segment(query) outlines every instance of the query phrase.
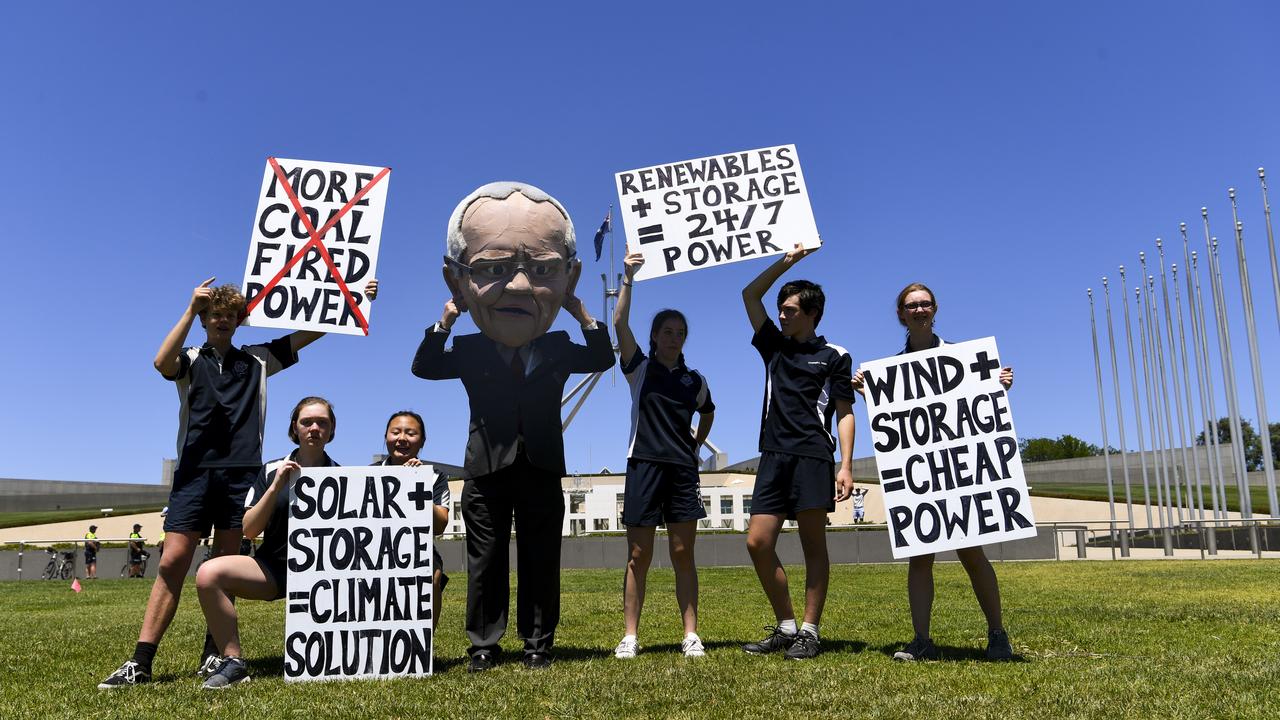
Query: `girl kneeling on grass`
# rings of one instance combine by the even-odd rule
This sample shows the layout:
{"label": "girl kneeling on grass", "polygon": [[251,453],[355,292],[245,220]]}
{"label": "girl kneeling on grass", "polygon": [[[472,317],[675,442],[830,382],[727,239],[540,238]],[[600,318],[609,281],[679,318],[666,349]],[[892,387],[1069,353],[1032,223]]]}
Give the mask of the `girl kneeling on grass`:
{"label": "girl kneeling on grass", "polygon": [[[706,653],[697,632],[698,579],[693,555],[697,521],[706,516],[700,493],[697,450],[710,433],[714,409],[704,377],[685,365],[682,351],[687,335],[687,322],[677,310],[663,310],[654,317],[649,338],[650,357],[640,351],[628,323],[633,278],[644,262],[642,253],[629,253],[624,260],[625,274],[615,310],[614,321],[624,374],[630,386],[633,403],[631,430],[622,521],[627,527],[629,555],[624,577],[625,635],[614,651],[616,659],[634,658],[639,649],[637,636],[647,574],[653,553],[657,525],[666,523],[677,596],[685,633],[681,646],[684,657],[701,657]],[[696,435],[690,430],[693,412],[700,414]]]}
{"label": "girl kneeling on grass", "polygon": [[[1011,644],[1002,623],[1001,599],[996,575],[981,546],[956,549],[956,555],[967,573],[988,625],[987,659],[1006,660],[1013,658]],[[934,553],[910,557],[908,575],[908,596],[915,637],[904,649],[895,653],[894,658],[903,661],[938,660],[939,654],[930,636],[930,618],[934,595],[933,569]],[[937,302],[933,292],[923,283],[908,284],[897,296],[896,308],[899,321],[908,331],[906,345],[899,355],[935,348],[944,343],[933,331]],[[999,381],[1007,389],[1013,385],[1013,371],[1007,367],[1001,370]],[[865,395],[864,377],[861,371],[856,371],[852,379],[854,390]]]}
{"label": "girl kneeling on grass", "polygon": [[286,568],[290,489],[303,467],[330,467],[338,465],[325,453],[325,447],[333,438],[336,420],[331,404],[325,399],[313,396],[302,399],[292,411],[288,435],[299,447],[287,457],[267,463],[246,498],[246,509],[243,520],[243,535],[248,540],[263,534],[263,540],[253,557],[239,555],[214,557],[200,566],[196,579],[199,598],[210,633],[218,650],[216,662],[206,666],[209,673],[202,687],[206,689],[219,689],[250,680],[239,641],[237,613],[233,601],[236,597],[269,601],[285,597],[288,574]]}

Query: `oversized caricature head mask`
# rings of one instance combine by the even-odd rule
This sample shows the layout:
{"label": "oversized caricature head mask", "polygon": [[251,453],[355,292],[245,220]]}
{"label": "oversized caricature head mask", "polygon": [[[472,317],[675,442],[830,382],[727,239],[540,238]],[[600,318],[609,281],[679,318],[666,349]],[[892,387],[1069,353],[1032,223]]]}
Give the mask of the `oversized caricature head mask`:
{"label": "oversized caricature head mask", "polygon": [[470,313],[478,328],[489,338],[505,346],[520,347],[543,335],[551,326],[567,294],[573,293],[581,268],[575,258],[576,244],[572,222],[561,204],[538,188],[521,183],[499,182],[479,187],[458,204],[450,220],[443,276],[459,309]]}

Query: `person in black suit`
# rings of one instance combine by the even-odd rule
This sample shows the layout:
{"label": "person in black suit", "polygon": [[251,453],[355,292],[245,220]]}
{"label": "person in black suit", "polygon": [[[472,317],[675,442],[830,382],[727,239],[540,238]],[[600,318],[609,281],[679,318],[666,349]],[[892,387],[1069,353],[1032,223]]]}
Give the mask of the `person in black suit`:
{"label": "person in black suit", "polygon": [[[573,292],[582,268],[576,257],[572,220],[559,202],[534,186],[504,182],[484,185],[459,203],[450,219],[443,275],[452,295],[439,322],[428,328],[413,362],[412,373],[426,379],[461,379],[469,397],[470,421],[461,512],[467,529],[468,577],[466,628],[471,643],[469,671],[489,670],[498,659],[498,644],[506,629],[509,603],[509,536],[514,518],[518,565],[517,629],[525,644],[523,664],[536,668],[548,666],[559,615],[560,544],[565,507],[560,481],[565,472],[560,412],[562,391],[571,373],[606,371],[615,361],[608,329],[594,320]],[[564,331],[547,332],[562,306],[581,324],[587,346],[574,343]],[[449,350],[444,345],[457,318],[468,311],[482,333],[457,337]]]}

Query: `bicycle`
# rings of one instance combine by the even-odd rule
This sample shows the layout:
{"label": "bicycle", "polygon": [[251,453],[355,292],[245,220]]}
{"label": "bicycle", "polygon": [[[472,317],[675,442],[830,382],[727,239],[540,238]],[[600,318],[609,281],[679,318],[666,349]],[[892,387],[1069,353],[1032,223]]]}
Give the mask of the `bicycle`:
{"label": "bicycle", "polygon": [[74,574],[74,551],[59,551],[49,548],[45,550],[49,556],[49,561],[41,577],[46,580],[57,579],[70,579]]}
{"label": "bicycle", "polygon": [[[150,552],[142,551],[140,560],[138,564],[139,571],[137,575],[132,577],[140,578],[144,578],[147,568],[148,561],[150,557]],[[132,565],[130,561],[126,560],[120,571],[120,577],[125,578],[131,577],[129,572]]]}

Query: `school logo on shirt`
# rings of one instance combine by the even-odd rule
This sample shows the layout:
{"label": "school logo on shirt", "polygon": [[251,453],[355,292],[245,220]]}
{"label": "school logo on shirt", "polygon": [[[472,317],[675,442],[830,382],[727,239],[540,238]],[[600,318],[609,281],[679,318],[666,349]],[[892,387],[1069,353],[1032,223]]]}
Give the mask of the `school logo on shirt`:
{"label": "school logo on shirt", "polygon": [[692,385],[694,381],[690,374],[687,373],[682,376],[680,381],[684,386],[688,387]]}
{"label": "school logo on shirt", "polygon": [[248,362],[241,360],[235,362],[232,369],[234,374],[239,377],[243,377],[247,374],[249,367]]}

